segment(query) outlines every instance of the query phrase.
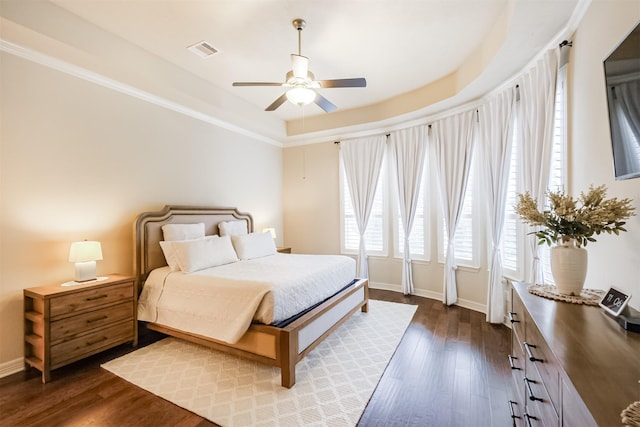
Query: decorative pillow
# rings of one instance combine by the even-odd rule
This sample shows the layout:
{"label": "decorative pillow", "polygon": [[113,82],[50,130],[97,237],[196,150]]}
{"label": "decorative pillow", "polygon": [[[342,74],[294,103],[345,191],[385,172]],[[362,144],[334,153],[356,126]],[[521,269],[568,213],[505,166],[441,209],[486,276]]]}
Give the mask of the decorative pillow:
{"label": "decorative pillow", "polygon": [[186,241],[178,241],[172,242],[175,252],[176,258],[181,270],[186,273],[190,273],[207,268],[213,267],[238,261],[238,258],[233,247],[229,236],[226,236],[213,239],[202,239]]}
{"label": "decorative pillow", "polygon": [[166,224],[162,226],[164,241],[181,241],[201,238],[205,237],[205,228],[204,223],[195,223],[193,224]]}
{"label": "decorative pillow", "polygon": [[268,232],[266,233],[254,233],[242,235],[235,235],[231,237],[237,256],[242,260],[247,260],[266,256],[275,254],[277,252],[274,240],[271,234]]}
{"label": "decorative pillow", "polygon": [[160,245],[166,260],[168,266],[170,267],[171,271],[179,271],[180,269],[173,247],[173,241],[159,241]]}
{"label": "decorative pillow", "polygon": [[[173,244],[176,241],[159,241],[160,245],[168,265],[172,271],[180,271],[181,269],[176,256],[175,251]],[[217,239],[220,237],[216,235],[202,237],[202,239]],[[200,239],[190,239],[188,240],[184,240],[182,241],[198,240]]]}
{"label": "decorative pillow", "polygon": [[243,220],[236,221],[229,221],[218,223],[219,233],[220,236],[224,236],[229,235],[229,236],[238,235],[244,235],[248,234],[247,222]]}

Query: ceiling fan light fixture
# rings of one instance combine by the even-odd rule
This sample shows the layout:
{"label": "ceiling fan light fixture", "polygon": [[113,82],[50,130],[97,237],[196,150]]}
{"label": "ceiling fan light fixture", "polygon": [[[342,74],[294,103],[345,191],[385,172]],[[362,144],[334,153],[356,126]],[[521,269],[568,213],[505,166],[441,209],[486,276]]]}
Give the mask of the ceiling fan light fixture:
{"label": "ceiling fan light fixture", "polygon": [[311,89],[303,87],[294,87],[286,92],[286,96],[289,101],[294,104],[301,106],[306,105],[314,101],[316,97],[316,92]]}

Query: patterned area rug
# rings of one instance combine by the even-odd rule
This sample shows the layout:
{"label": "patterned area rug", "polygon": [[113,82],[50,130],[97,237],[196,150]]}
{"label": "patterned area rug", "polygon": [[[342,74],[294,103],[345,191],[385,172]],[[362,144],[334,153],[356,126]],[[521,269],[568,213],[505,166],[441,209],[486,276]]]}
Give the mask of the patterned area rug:
{"label": "patterned area rug", "polygon": [[354,426],[358,421],[381,376],[399,343],[417,307],[412,305],[370,300],[368,313],[357,312],[302,360],[296,367],[296,384],[290,390],[280,386],[280,369],[228,355],[194,344],[172,338],[167,338],[102,365],[106,369],[128,381],[169,401],[223,426]]}

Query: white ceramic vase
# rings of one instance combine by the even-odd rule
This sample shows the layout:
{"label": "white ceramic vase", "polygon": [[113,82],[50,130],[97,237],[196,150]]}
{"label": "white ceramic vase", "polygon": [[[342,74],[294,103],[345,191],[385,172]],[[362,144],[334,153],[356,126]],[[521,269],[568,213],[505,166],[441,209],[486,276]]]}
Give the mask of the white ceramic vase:
{"label": "white ceramic vase", "polygon": [[580,295],[585,281],[587,270],[588,253],[586,249],[581,247],[577,247],[574,239],[554,246],[551,250],[551,269],[554,281],[559,293],[567,295]]}

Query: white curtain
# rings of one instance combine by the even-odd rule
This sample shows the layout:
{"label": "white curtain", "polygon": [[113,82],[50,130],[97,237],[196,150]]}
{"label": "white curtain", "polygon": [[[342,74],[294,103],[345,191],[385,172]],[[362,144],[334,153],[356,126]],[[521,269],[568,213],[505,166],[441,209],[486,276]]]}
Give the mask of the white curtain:
{"label": "white curtain", "polygon": [[447,244],[444,271],[443,296],[443,302],[448,305],[456,303],[457,299],[455,248],[455,233],[461,212],[472,158],[476,126],[476,109],[439,120],[432,125],[436,139],[433,145],[438,179],[445,223],[447,231]]}
{"label": "white curtain", "polygon": [[361,278],[368,278],[368,270],[366,250],[364,237],[372,207],[385,150],[386,137],[382,135],[345,141],[341,142],[343,164],[355,216],[360,236],[359,249],[356,275]]}
{"label": "white curtain", "polygon": [[416,211],[427,145],[427,134],[425,126],[418,126],[390,133],[390,141],[392,160],[395,170],[400,216],[404,233],[404,242],[402,280],[402,290],[405,295],[413,293],[412,269],[410,251],[410,234],[412,229]]}
{"label": "white curtain", "polygon": [[[553,138],[553,124],[558,61],[558,49],[547,51],[530,71],[518,79],[521,110],[519,125],[521,145],[521,164],[523,191],[528,191],[537,202],[539,210],[544,210],[545,196],[548,184]],[[532,261],[527,281],[531,283],[544,283],[542,268],[539,258],[537,239],[534,235],[530,235],[527,255]]]}
{"label": "white curtain", "polygon": [[609,87],[609,108],[612,113],[610,115],[613,138],[616,175],[621,176],[628,175],[640,171],[640,80],[620,82]]}
{"label": "white curtain", "polygon": [[490,250],[489,255],[489,275],[486,320],[492,323],[502,323],[505,312],[505,303],[503,285],[502,258],[500,247],[505,215],[505,207],[512,148],[513,122],[513,117],[515,106],[515,88],[501,93],[487,103],[480,107],[480,121],[482,165],[483,180],[485,192],[483,197],[487,208],[488,222],[487,236],[489,241]]}

